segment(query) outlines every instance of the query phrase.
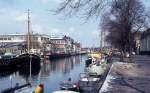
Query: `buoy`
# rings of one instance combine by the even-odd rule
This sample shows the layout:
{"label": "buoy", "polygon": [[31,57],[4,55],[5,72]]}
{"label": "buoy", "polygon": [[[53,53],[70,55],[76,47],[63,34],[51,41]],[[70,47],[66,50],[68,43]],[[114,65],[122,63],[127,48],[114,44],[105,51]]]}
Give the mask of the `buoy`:
{"label": "buoy", "polygon": [[44,89],[44,86],[45,85],[41,84],[39,85],[35,88],[34,93],[43,93]]}

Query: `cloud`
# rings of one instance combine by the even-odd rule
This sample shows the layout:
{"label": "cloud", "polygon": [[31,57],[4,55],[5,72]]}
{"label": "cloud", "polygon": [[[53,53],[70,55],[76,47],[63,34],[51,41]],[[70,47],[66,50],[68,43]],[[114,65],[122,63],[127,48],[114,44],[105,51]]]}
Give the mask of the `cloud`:
{"label": "cloud", "polygon": [[32,25],[31,29],[33,32],[34,33],[43,34],[44,32],[44,30],[42,26],[37,24],[33,24],[35,25]]}
{"label": "cloud", "polygon": [[42,2],[40,3],[46,4],[50,1],[48,0],[39,0]]}
{"label": "cloud", "polygon": [[26,19],[27,21],[27,15],[23,14],[19,14],[21,15],[17,15],[15,19],[16,21],[21,22],[25,22]]}
{"label": "cloud", "polygon": [[54,2],[52,3],[60,3],[64,0],[39,0],[42,4],[46,4]]}
{"label": "cloud", "polygon": [[92,30],[91,35],[96,37],[99,36],[99,31],[97,30],[94,31],[93,32]]}
{"label": "cloud", "polygon": [[50,33],[53,34],[59,35],[61,32],[62,31],[58,28],[52,28],[51,30],[50,28]]}

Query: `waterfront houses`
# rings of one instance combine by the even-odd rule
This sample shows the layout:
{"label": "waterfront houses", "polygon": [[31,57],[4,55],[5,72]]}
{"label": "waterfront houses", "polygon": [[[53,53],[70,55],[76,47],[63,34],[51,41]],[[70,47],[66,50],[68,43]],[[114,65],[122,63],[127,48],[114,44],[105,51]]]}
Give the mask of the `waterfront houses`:
{"label": "waterfront houses", "polygon": [[61,37],[51,37],[50,40],[54,47],[53,51],[54,50],[52,53],[55,54],[53,53],[62,54],[67,53],[66,48],[66,41]]}
{"label": "waterfront houses", "polygon": [[[15,53],[14,52],[18,54],[22,53],[27,51],[27,35],[21,34],[11,34],[7,35],[0,35],[0,51],[3,52],[11,52]],[[31,36],[30,39],[30,43],[31,43],[30,47],[30,51],[33,52],[40,53],[42,49],[43,50],[46,49],[47,44],[50,42],[49,39],[50,38],[46,35],[35,34]]]}
{"label": "waterfront houses", "polygon": [[73,45],[73,49],[74,53],[79,54],[80,54],[82,50],[81,45],[81,43],[75,42]]}
{"label": "waterfront houses", "polygon": [[[75,42],[72,38],[68,36],[56,37],[51,37],[47,35],[41,34],[34,34],[30,36],[30,52],[41,54],[51,55],[56,54],[66,54],[68,55],[81,53],[81,44],[77,42]],[[7,35],[0,35],[0,53],[11,52],[16,54],[20,54],[26,52],[27,50],[27,35],[21,34],[11,34]]]}
{"label": "waterfront houses", "polygon": [[76,54],[81,52],[81,44],[76,42],[74,42],[74,41],[71,37],[65,36],[61,37],[51,37],[50,40],[55,47],[54,52],[54,53],[61,54],[68,54],[68,55],[72,54]]}

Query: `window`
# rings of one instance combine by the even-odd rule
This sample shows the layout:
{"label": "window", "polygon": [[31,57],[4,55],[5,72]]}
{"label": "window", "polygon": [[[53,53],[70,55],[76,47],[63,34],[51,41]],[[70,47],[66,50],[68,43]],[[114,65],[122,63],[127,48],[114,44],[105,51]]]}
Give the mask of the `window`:
{"label": "window", "polygon": [[7,40],[7,38],[4,38],[4,40]]}
{"label": "window", "polygon": [[11,40],[11,38],[8,38],[8,40]]}
{"label": "window", "polygon": [[0,40],[3,40],[3,38],[0,38]]}

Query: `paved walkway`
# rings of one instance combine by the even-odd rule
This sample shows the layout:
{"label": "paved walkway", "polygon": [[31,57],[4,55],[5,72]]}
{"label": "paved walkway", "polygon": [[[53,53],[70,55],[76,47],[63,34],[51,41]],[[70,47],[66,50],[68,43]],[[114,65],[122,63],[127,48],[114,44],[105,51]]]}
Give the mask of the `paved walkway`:
{"label": "paved walkway", "polygon": [[137,55],[132,58],[133,63],[115,62],[114,62],[109,72],[103,85],[102,86],[101,91],[100,89],[99,93],[150,93],[150,58],[149,56],[145,56],[144,56]]}

